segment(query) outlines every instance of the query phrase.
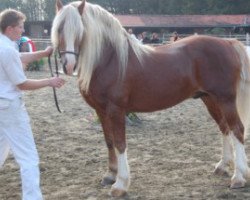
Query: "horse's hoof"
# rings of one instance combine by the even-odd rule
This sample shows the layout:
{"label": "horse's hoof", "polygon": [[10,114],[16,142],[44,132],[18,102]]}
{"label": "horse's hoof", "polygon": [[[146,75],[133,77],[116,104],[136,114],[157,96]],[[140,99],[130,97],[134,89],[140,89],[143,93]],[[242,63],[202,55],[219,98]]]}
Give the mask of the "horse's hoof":
{"label": "horse's hoof", "polygon": [[213,173],[216,175],[220,176],[224,176],[228,177],[229,175],[229,173],[225,170],[220,168],[216,168]]}
{"label": "horse's hoof", "polygon": [[245,181],[232,181],[231,184],[230,189],[236,189],[245,187]]}
{"label": "horse's hoof", "polygon": [[101,185],[104,186],[111,185],[115,183],[115,179],[112,177],[104,177],[101,182]]}
{"label": "horse's hoof", "polygon": [[111,195],[113,197],[122,197],[126,195],[128,193],[126,191],[121,189],[115,188],[111,188],[110,196]]}

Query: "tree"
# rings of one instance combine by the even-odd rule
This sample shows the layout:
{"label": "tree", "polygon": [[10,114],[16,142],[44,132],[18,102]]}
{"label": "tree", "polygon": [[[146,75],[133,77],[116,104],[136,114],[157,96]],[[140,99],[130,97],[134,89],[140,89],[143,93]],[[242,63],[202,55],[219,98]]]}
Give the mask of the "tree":
{"label": "tree", "polygon": [[43,0],[35,0],[31,1],[27,0],[23,0],[21,5],[21,10],[26,16],[28,21],[39,21],[44,20],[45,12],[45,8]]}
{"label": "tree", "polygon": [[[248,14],[250,6],[250,0],[184,0],[121,0],[88,0],[88,2],[100,5],[109,11],[116,14],[160,14],[171,15],[194,14]],[[1,0],[0,11],[6,8],[12,8],[20,10],[25,13],[29,21],[44,20],[52,20],[55,15],[55,0]],[[74,1],[72,0],[61,0],[64,4]]]}
{"label": "tree", "polygon": [[20,10],[20,7],[22,3],[22,0],[1,0],[0,7],[0,11],[1,11],[7,8],[17,9]]}

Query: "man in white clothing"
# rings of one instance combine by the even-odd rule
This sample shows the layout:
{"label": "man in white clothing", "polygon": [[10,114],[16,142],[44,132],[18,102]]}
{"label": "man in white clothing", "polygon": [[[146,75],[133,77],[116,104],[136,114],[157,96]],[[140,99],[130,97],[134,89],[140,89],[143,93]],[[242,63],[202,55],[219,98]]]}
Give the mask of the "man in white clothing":
{"label": "man in white clothing", "polygon": [[60,87],[66,82],[62,79],[57,77],[37,80],[33,79],[27,79],[24,73],[23,64],[26,64],[51,54],[53,49],[50,47],[42,51],[38,51],[33,53],[28,53],[20,54],[15,47],[15,42],[20,39],[21,35],[24,31],[24,25],[25,17],[22,13],[12,9],[7,9],[0,13],[0,83],[0,167],[2,167],[7,157],[10,150],[12,151],[16,161],[20,168],[22,184],[22,200],[42,200],[42,195],[40,187],[40,182],[39,159],[31,128],[28,115],[22,99],[22,90],[33,90],[49,86],[52,87]]}

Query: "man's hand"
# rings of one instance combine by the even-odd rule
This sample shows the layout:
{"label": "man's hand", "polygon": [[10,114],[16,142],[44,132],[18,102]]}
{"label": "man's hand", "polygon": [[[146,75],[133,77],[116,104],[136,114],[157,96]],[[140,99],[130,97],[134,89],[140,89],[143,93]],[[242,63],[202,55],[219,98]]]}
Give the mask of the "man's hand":
{"label": "man's hand", "polygon": [[53,48],[50,46],[49,46],[44,50],[45,54],[45,58],[46,57],[50,56],[53,52]]}
{"label": "man's hand", "polygon": [[52,87],[59,88],[65,84],[65,80],[59,77],[51,77],[53,78],[39,79],[28,79],[23,83],[16,86],[21,90],[34,90],[39,89],[45,87]]}
{"label": "man's hand", "polygon": [[59,88],[61,87],[65,84],[65,80],[59,77],[53,77],[49,79],[49,86]]}

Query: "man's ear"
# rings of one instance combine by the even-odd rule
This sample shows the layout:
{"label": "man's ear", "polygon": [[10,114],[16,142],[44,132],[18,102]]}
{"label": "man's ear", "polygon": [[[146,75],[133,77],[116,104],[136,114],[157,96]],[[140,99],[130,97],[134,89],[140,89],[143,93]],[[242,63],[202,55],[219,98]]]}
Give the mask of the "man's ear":
{"label": "man's ear", "polygon": [[81,4],[78,6],[78,10],[81,16],[83,13],[83,11],[85,6],[86,0],[82,0]]}
{"label": "man's ear", "polygon": [[58,12],[62,9],[63,5],[64,4],[60,1],[62,0],[56,0],[56,6],[55,4],[56,10],[56,12]]}

